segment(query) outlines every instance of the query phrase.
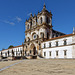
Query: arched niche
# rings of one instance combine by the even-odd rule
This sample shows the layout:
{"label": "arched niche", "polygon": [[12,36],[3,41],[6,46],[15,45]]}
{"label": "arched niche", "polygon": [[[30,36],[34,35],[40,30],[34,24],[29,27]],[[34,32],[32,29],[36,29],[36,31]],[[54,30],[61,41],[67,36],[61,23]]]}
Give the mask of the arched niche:
{"label": "arched niche", "polygon": [[42,24],[43,20],[41,16],[40,21],[41,25]]}
{"label": "arched niche", "polygon": [[44,40],[44,33],[42,31],[40,34],[40,38],[43,38]]}

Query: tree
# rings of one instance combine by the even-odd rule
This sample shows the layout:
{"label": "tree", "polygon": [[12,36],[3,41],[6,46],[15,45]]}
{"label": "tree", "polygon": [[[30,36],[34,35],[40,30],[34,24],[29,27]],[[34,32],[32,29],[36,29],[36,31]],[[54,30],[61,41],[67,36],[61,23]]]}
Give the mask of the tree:
{"label": "tree", "polygon": [[2,50],[5,50],[3,47]]}
{"label": "tree", "polygon": [[10,49],[8,48],[13,48],[15,46],[11,45],[7,48]]}

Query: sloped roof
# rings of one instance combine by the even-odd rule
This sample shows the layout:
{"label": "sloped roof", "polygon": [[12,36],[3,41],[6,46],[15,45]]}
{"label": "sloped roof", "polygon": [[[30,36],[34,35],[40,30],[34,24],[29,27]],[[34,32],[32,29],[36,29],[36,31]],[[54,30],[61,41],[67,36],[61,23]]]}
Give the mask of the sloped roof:
{"label": "sloped roof", "polygon": [[[15,46],[11,48],[8,48],[10,49],[20,47],[24,46],[22,45],[18,45],[20,46]],[[3,51],[8,50],[8,49],[3,49],[5,50],[1,50]]]}
{"label": "sloped roof", "polygon": [[71,36],[75,35],[75,34],[66,34],[68,35],[64,35],[57,37],[53,38],[43,41],[44,42],[53,40],[62,38]]}

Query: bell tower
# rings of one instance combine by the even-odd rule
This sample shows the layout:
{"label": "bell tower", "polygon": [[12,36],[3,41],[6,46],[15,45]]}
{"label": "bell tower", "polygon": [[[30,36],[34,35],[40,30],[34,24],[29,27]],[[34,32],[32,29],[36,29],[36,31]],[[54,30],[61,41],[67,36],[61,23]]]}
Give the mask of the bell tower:
{"label": "bell tower", "polygon": [[38,12],[37,18],[38,16],[38,24],[45,24],[51,26],[52,26],[52,15],[51,11],[49,12],[47,11],[45,3],[42,10],[39,14]]}
{"label": "bell tower", "polygon": [[[27,21],[26,19],[25,26],[26,27],[25,34],[25,38],[26,36],[24,43],[24,48],[26,55],[31,55],[32,53],[32,56],[36,55],[40,55],[41,57],[41,42],[51,38],[52,36],[52,15],[51,11],[49,12],[46,8],[46,7],[45,3],[41,12],[38,12],[37,16],[36,14],[32,15],[32,13]],[[36,45],[35,46],[34,48],[31,48],[32,44]]]}

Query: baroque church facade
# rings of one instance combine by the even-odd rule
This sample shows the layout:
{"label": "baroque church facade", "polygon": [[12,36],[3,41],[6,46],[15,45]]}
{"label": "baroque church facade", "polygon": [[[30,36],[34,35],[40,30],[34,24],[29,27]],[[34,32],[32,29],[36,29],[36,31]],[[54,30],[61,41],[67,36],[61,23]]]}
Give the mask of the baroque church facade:
{"label": "baroque church facade", "polygon": [[75,58],[75,31],[73,28],[73,32],[74,33],[70,34],[67,35],[61,32],[57,31],[53,29],[52,20],[52,15],[51,11],[49,12],[46,8],[46,6],[45,3],[41,12],[38,12],[38,13],[36,16],[35,13],[33,17],[32,13],[27,21],[26,19],[25,26],[26,30],[25,31],[25,39],[23,44],[19,46],[14,47],[6,50],[2,50],[0,53],[1,57],[7,57],[9,58],[13,56],[14,59],[22,57],[30,59],[35,58]]}

